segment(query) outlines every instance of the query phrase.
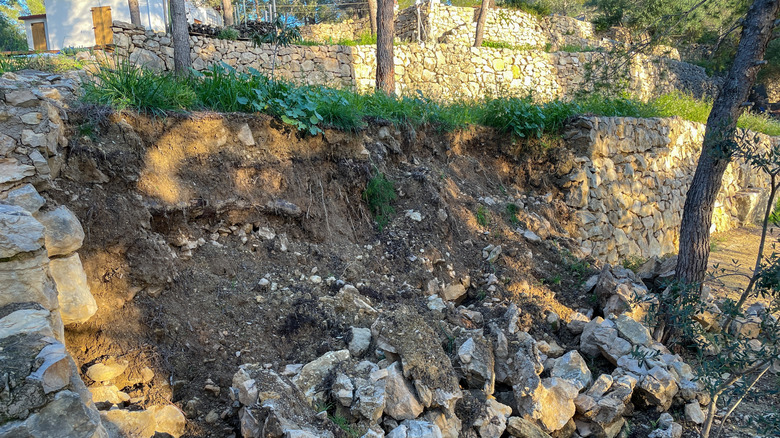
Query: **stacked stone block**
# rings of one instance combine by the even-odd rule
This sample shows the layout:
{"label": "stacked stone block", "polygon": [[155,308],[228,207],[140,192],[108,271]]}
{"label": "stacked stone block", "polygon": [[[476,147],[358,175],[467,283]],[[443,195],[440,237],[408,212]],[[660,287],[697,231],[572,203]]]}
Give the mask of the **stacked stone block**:
{"label": "stacked stone block", "polygon": [[[706,125],[683,120],[677,117],[642,119],[615,117],[581,117],[570,124],[564,136],[569,146],[577,155],[574,168],[566,177],[564,188],[566,203],[575,210],[573,215],[575,235],[585,253],[613,264],[631,256],[647,258],[676,252],[679,242],[679,231],[685,198],[697,164]],[[768,194],[769,179],[742,160],[735,160],[728,167],[714,208],[712,232],[724,231],[759,220]],[[759,134],[740,131],[737,136],[740,142],[762,149],[776,144],[780,139]]]}

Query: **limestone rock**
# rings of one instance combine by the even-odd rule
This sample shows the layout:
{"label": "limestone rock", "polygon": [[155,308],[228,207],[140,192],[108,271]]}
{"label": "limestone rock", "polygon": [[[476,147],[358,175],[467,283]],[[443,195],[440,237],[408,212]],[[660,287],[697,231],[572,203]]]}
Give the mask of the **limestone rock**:
{"label": "limestone rock", "polygon": [[353,401],[354,387],[349,377],[342,373],[338,373],[331,389],[332,394],[334,399],[338,401],[343,406],[350,407]]}
{"label": "limestone rock", "polygon": [[413,382],[418,398],[425,407],[442,407],[450,411],[454,411],[454,405],[462,396],[455,372],[449,359],[443,350],[437,336],[432,329],[415,310],[405,307],[401,307],[393,312],[382,314],[371,327],[372,335],[380,349],[400,356],[404,376]]}
{"label": "limestone rock", "polygon": [[388,374],[386,378],[386,402],[385,413],[397,420],[402,420],[415,419],[422,413],[424,408],[417,398],[412,385],[405,379],[399,362],[395,362],[387,368]]}
{"label": "limestone rock", "polygon": [[110,358],[105,361],[93,364],[87,369],[86,374],[89,378],[96,382],[109,381],[123,374],[129,365],[128,361],[122,359]]}
{"label": "limestone rock", "polygon": [[453,301],[458,302],[466,293],[466,288],[462,284],[458,283],[452,283],[443,289],[439,291],[441,298],[446,301]]}
{"label": "limestone rock", "polygon": [[39,99],[28,89],[22,89],[20,90],[10,91],[5,94],[5,99],[8,105],[12,106],[25,108],[32,107],[38,105]]}
{"label": "limestone rock", "polygon": [[97,404],[105,403],[117,405],[130,400],[130,396],[127,394],[121,391],[114,385],[108,385],[106,386],[94,386],[88,388],[92,396],[93,402]]}
{"label": "limestone rock", "polygon": [[639,394],[641,398],[647,405],[656,406],[662,411],[668,410],[674,398],[678,391],[678,385],[668,371],[659,366],[654,366],[643,379],[639,386]]}
{"label": "limestone rock", "polygon": [[506,428],[506,424],[507,418],[511,415],[512,411],[511,407],[502,404],[491,398],[486,401],[483,414],[478,416],[473,425],[477,427],[480,437],[485,438],[497,438],[501,436]]}
{"label": "limestone rock", "polygon": [[66,255],[78,250],[81,246],[85,237],[83,229],[77,217],[65,206],[60,206],[54,210],[39,214],[38,219],[46,228],[45,242],[49,256],[62,255]]}
{"label": "limestone rock", "polygon": [[17,159],[13,158],[0,158],[0,188],[4,184],[9,183],[13,183],[35,175],[35,167],[28,165],[19,163]]}
{"label": "limestone rock", "polygon": [[550,435],[534,423],[521,417],[510,417],[507,422],[506,431],[512,436],[518,438],[551,438]]}
{"label": "limestone rock", "polygon": [[250,128],[249,128],[248,124],[244,123],[239,130],[237,137],[241,143],[245,146],[251,146],[255,145],[255,141]]}
{"label": "limestone rock", "polygon": [[293,378],[293,382],[304,394],[312,403],[315,400],[323,401],[323,394],[318,392],[318,387],[330,371],[340,362],[346,361],[350,358],[350,354],[349,350],[341,350],[337,351],[332,351],[325,354],[304,366],[299,374]]}
{"label": "limestone rock", "polygon": [[356,379],[355,401],[352,408],[353,413],[358,413],[372,423],[377,422],[382,416],[383,411],[385,410],[387,401],[386,393],[386,379],[381,378],[377,379]]}
{"label": "limestone rock", "polygon": [[351,327],[351,334],[352,336],[348,347],[350,352],[353,357],[358,357],[363,355],[369,348],[371,341],[371,330],[368,328]]}
{"label": "limestone rock", "polygon": [[42,247],[44,243],[44,226],[34,218],[31,214],[21,207],[9,205],[0,204],[0,259],[10,258],[20,253],[36,251]]}
{"label": "limestone rock", "polygon": [[621,337],[627,340],[634,345],[648,345],[652,342],[652,337],[647,327],[624,314],[620,314],[614,321],[616,327]]}
{"label": "limestone rock", "polygon": [[152,51],[141,48],[135,48],[130,55],[128,61],[133,64],[140,67],[144,67],[151,70],[159,72],[165,70],[165,63]]}
{"label": "limestone rock", "polygon": [[168,434],[176,438],[178,438],[184,435],[186,426],[186,418],[179,408],[173,405],[156,405],[148,408],[147,411],[151,413],[154,417],[156,425],[155,430],[158,433]]}
{"label": "limestone rock", "polygon": [[686,418],[687,420],[697,424],[703,424],[706,418],[704,413],[701,408],[698,401],[693,401],[687,404],[686,404],[684,409]]}
{"label": "limestone rock", "polygon": [[386,438],[443,438],[440,429],[434,424],[426,421],[414,420],[406,420],[386,435]]}
{"label": "limestone rock", "polygon": [[45,203],[44,198],[40,196],[32,184],[26,184],[22,186],[9,191],[5,193],[0,193],[0,202],[20,207],[32,214],[36,213]]}
{"label": "limestone rock", "polygon": [[49,265],[51,275],[56,285],[61,316],[65,325],[85,322],[97,312],[97,305],[87,283],[87,279],[78,254],[74,253],[68,257],[52,259]]}
{"label": "limestone rock", "polygon": [[574,415],[576,410],[574,404],[574,400],[578,394],[577,388],[566,380],[555,378],[550,378],[542,380],[543,390],[539,399],[538,411],[531,415],[535,418],[549,431],[556,431],[564,427]]}
{"label": "limestone rock", "polygon": [[3,286],[3,291],[0,295],[0,307],[14,303],[34,302],[41,304],[46,310],[56,310],[59,306],[56,289],[53,282],[47,273],[49,260],[44,251],[39,251],[32,257],[19,258],[4,262],[0,262],[0,282]]}
{"label": "limestone rock", "polygon": [[481,336],[471,337],[461,344],[458,350],[458,354],[461,364],[461,369],[469,382],[470,387],[480,387],[486,395],[492,395],[495,387],[495,362],[492,347],[488,341]]}
{"label": "limestone rock", "polygon": [[334,438],[334,434],[325,428],[320,420],[316,418],[317,413],[312,409],[310,401],[290,380],[258,364],[245,364],[240,366],[232,381],[232,388],[238,388],[252,381],[255,388],[249,391],[258,394],[258,399],[249,406],[245,405],[239,410],[239,422],[242,438],[248,438],[272,437],[279,438],[286,436]]}
{"label": "limestone rock", "polygon": [[592,375],[585,361],[575,349],[556,360],[555,364],[551,371],[551,376],[564,379],[574,384],[577,388],[580,391],[589,386],[592,380]]}
{"label": "limestone rock", "polygon": [[0,436],[7,437],[51,437],[90,438],[100,436],[103,431],[98,413],[93,409],[88,408],[83,402],[79,394],[68,390],[64,390],[57,393],[52,401],[36,413],[32,414],[25,421],[8,422],[0,426]]}
{"label": "limestone rock", "polygon": [[112,409],[112,410],[100,412],[101,419],[107,430],[116,436],[145,438],[151,437],[155,434],[156,422],[154,415],[150,412],[145,410],[135,411],[131,411],[123,409]]}

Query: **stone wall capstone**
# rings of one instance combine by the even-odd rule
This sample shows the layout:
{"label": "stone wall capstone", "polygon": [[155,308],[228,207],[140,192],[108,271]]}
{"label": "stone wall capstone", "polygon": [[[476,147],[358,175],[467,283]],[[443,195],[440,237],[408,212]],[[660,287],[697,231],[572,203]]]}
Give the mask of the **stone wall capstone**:
{"label": "stone wall capstone", "polygon": [[[678,117],[642,119],[614,117],[580,117],[568,125],[563,138],[576,155],[574,168],[566,177],[567,182],[563,186],[566,203],[575,210],[573,215],[575,235],[585,253],[612,264],[633,256],[645,258],[676,253],[679,242],[679,229],[686,194],[695,170],[705,131],[705,125],[684,120]],[[759,220],[768,195],[769,179],[740,159],[729,165],[716,201],[711,232],[724,231]],[[777,144],[780,138],[740,130],[736,137],[762,149]]]}

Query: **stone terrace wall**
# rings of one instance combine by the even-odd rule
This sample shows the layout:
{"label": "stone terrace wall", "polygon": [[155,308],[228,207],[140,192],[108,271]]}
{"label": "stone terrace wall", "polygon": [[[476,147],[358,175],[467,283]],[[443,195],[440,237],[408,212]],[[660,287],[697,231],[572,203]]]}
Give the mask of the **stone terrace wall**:
{"label": "stone terrace wall", "polygon": [[[505,42],[511,45],[544,48],[548,43],[555,50],[565,45],[571,45],[601,47],[606,43],[595,40],[593,23],[563,16],[549,16],[541,19],[523,11],[507,9],[491,8],[488,12],[485,29],[484,40]],[[422,41],[473,45],[476,22],[479,8],[449,6],[435,0],[420,6],[420,20],[423,24]],[[414,6],[400,12],[396,20],[397,35],[401,40],[414,41],[418,40],[417,23],[417,12]]]}
{"label": "stone terrace wall", "polygon": [[[592,88],[592,81],[586,83],[587,65],[598,66],[606,64],[610,54],[599,52],[559,52],[549,53],[539,50],[526,50],[474,48],[464,44],[415,44],[395,45],[397,90],[398,94],[422,92],[441,99],[480,98],[487,94],[533,95],[542,101],[569,95],[578,90]],[[373,89],[375,82],[375,46],[293,46],[280,48],[277,59],[276,76],[307,84],[319,84],[340,87],[355,87],[363,92]],[[649,57],[641,55],[630,66],[629,90],[644,99],[675,90],[683,90],[697,96],[713,95],[718,86],[718,80],[707,77],[703,68],[664,57]],[[193,68],[201,71],[223,62],[243,72],[251,68],[270,75],[272,64],[272,48],[269,44],[256,47],[245,41],[230,41],[191,35]],[[171,70],[173,66],[173,51],[170,37],[164,34],[145,31],[125,23],[115,22],[113,28],[117,54],[135,63],[157,70]]]}
{"label": "stone terrace wall", "polygon": [[[584,251],[599,259],[614,263],[631,256],[650,257],[676,252],[679,241],[679,229],[686,193],[694,173],[706,126],[677,118],[645,119],[597,117],[583,117],[571,123],[564,137],[577,156],[574,167],[567,177],[568,182],[564,185],[566,203],[576,210],[573,216],[578,239]],[[761,215],[768,191],[769,180],[743,162],[737,161],[729,165],[715,207],[712,231],[723,231],[756,221]],[[750,132],[750,142],[766,148],[780,139]]]}
{"label": "stone terrace wall", "polygon": [[[446,99],[459,98],[480,98],[487,94],[497,94],[525,96],[530,93],[535,97],[544,100],[567,96],[579,90],[592,88],[592,83],[586,80],[587,64],[603,65],[610,55],[598,52],[569,53],[565,52],[522,51],[507,49],[475,48],[457,44],[410,44],[395,47],[397,91],[402,94],[421,90],[424,94]],[[639,56],[630,67],[629,89],[640,98],[645,99],[675,90],[684,90],[698,96],[712,95],[717,88],[718,82],[708,77],[702,68],[681,62],[663,58]],[[374,85],[376,60],[374,47],[359,46],[352,48],[351,54],[354,59],[354,80],[359,90],[370,90]]]}
{"label": "stone terrace wall", "polygon": [[91,438],[108,436],[91,396],[80,377],[77,367],[64,345],[64,325],[84,322],[96,312],[97,306],[90,292],[77,250],[85,237],[78,219],[66,207],[49,205],[36,189],[50,186],[62,163],[62,150],[67,144],[64,126],[66,99],[73,96],[78,82],[72,77],[30,72],[23,75],[5,73],[0,80],[0,178],[0,325],[0,373],[5,382],[0,386],[0,436],[61,436]]}
{"label": "stone terrace wall", "polygon": [[[277,55],[276,66],[276,74],[280,77],[307,84],[320,84],[341,87],[353,86],[352,60],[349,46],[323,45],[321,46],[293,46],[280,48]],[[251,68],[271,75],[273,47],[267,43],[256,47],[249,41],[234,41],[190,35],[192,66],[195,70],[203,71],[223,62],[243,72]],[[173,49],[170,35],[145,30],[127,23],[115,21],[113,29],[117,55],[121,58],[128,58],[130,62],[159,71],[173,70]]]}
{"label": "stone terrace wall", "polygon": [[312,41],[329,42],[335,43],[341,40],[354,40],[363,33],[370,32],[370,27],[368,18],[360,18],[347,20],[337,23],[323,23],[312,25],[305,25],[300,27],[300,31],[302,38]]}

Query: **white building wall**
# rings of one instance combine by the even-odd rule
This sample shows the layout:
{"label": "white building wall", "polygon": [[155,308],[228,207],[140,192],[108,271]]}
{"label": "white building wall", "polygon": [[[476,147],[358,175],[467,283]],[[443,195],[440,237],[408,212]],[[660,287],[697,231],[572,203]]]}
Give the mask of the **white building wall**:
{"label": "white building wall", "polygon": [[[68,47],[89,47],[95,44],[91,7],[110,6],[112,20],[130,22],[130,14],[127,0],[55,0],[46,3],[46,9],[47,33],[50,50],[57,50]],[[163,9],[163,0],[140,0],[141,22],[144,27],[157,31],[165,31],[165,24]]]}

